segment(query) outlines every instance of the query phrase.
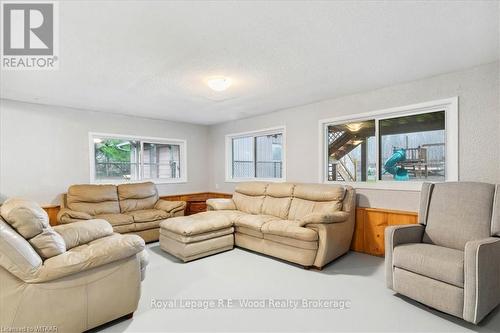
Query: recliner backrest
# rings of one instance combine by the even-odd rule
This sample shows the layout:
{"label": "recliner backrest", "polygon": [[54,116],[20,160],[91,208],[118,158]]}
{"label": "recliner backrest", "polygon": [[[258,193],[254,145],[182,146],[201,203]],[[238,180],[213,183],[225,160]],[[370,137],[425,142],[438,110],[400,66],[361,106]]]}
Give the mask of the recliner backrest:
{"label": "recliner backrest", "polygon": [[139,210],[149,209],[153,209],[159,198],[158,192],[155,184],[151,182],[146,182],[142,183],[124,184],[117,186],[119,202],[120,209],[122,213]]}
{"label": "recliner backrest", "polygon": [[270,215],[278,217],[282,219],[287,219],[295,185],[290,183],[271,183],[268,184],[265,192],[265,196],[262,205],[261,214]]}
{"label": "recliner backrest", "polygon": [[263,182],[243,182],[245,183],[240,183],[236,186],[235,191],[233,195],[233,200],[238,210],[246,213],[253,214],[260,214],[264,200],[266,191],[268,184]]}
{"label": "recliner backrest", "polygon": [[293,195],[288,215],[288,220],[297,220],[311,213],[329,213],[342,210],[342,202],[345,196],[346,191],[344,186],[320,184],[296,184],[294,188]]}
{"label": "recliner backrest", "polygon": [[[485,183],[471,182],[447,182],[433,185],[431,190],[423,194],[422,200],[429,203],[421,204],[421,215],[425,214],[420,222],[426,225],[423,237],[423,242],[460,250],[464,250],[466,242],[472,240],[490,237],[492,233],[492,218],[493,204],[495,193],[495,185]],[[429,189],[426,184],[425,189]]]}
{"label": "recliner backrest", "polygon": [[25,238],[24,238],[0,217],[0,266],[13,274],[22,280],[26,280],[33,276],[42,265],[42,260]]}
{"label": "recliner backrest", "polygon": [[10,198],[4,202],[0,208],[0,213],[4,221],[8,224],[21,236],[31,244],[32,248],[36,251],[41,258],[46,259],[66,252],[66,245],[64,240],[49,224],[49,219],[47,213],[35,202],[28,200],[17,198]]}
{"label": "recliner backrest", "polygon": [[66,203],[68,208],[75,211],[88,213],[93,216],[103,214],[109,214],[120,213],[120,207],[118,201],[117,187],[114,185],[103,185],[87,184],[85,185],[73,185],[69,187],[66,197]]}

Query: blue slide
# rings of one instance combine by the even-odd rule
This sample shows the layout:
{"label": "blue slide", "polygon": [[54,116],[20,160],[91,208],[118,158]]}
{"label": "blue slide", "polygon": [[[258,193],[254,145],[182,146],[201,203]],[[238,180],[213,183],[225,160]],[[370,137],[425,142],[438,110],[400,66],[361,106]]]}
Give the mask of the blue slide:
{"label": "blue slide", "polygon": [[384,164],[384,170],[388,173],[392,174],[395,180],[400,181],[404,181],[409,180],[408,172],[403,167],[397,166],[397,163],[401,162],[406,160],[406,153],[405,149],[397,149],[391,156]]}

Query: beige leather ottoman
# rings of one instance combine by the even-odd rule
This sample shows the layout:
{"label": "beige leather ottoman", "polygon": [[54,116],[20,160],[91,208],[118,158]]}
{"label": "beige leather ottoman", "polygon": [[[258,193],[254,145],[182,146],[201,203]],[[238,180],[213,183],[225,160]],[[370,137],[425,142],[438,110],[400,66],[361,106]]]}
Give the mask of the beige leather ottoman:
{"label": "beige leather ottoman", "polygon": [[160,248],[186,262],[224,251],[231,250],[234,245],[234,240],[232,222],[229,218],[213,211],[199,213],[194,215],[177,217],[165,220],[160,223]]}

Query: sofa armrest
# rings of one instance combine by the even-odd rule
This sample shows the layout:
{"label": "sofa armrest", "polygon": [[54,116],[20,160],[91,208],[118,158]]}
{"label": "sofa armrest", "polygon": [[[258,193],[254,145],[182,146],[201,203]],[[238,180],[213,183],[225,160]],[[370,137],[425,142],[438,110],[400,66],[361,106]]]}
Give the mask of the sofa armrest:
{"label": "sofa armrest", "polygon": [[67,208],[63,208],[58,212],[57,217],[58,222],[63,224],[66,223],[70,223],[82,220],[89,220],[94,218],[89,214],[84,212],[82,212],[74,211]]}
{"label": "sofa armrest", "polygon": [[35,276],[24,281],[30,283],[39,283],[53,280],[79,273],[85,271],[127,258],[133,257],[140,262],[141,259],[137,256],[145,247],[144,239],[136,235],[128,235],[114,234],[91,242],[87,246],[75,248],[64,253],[46,260]]}
{"label": "sofa armrest", "polygon": [[320,224],[320,223],[324,224],[344,222],[347,221],[350,215],[348,212],[340,211],[330,213],[314,213],[308,214],[303,217],[299,219],[299,226],[304,226],[308,224]]}
{"label": "sofa armrest", "polygon": [[392,257],[394,248],[399,245],[403,244],[412,243],[421,243],[425,227],[419,224],[411,224],[409,225],[402,225],[390,226],[385,229],[385,264],[386,286],[391,289],[393,289],[393,261]]}
{"label": "sofa armrest", "polygon": [[86,244],[97,239],[112,235],[113,233],[113,229],[110,223],[102,219],[95,219],[89,220],[54,226],[53,229],[62,236],[66,244],[66,248],[70,249],[80,245]]}
{"label": "sofa armrest", "polygon": [[168,213],[174,214],[174,213],[185,209],[186,207],[186,202],[184,201],[171,201],[160,199],[159,199],[155,205],[155,209],[163,210],[164,211]]}
{"label": "sofa armrest", "polygon": [[207,210],[235,210],[237,209],[233,200],[229,198],[228,199],[220,198],[214,198],[206,200],[207,208]]}
{"label": "sofa armrest", "polygon": [[463,315],[464,319],[475,324],[479,323],[486,315],[500,303],[500,238],[496,237],[491,237],[483,239],[470,241],[465,244],[464,265],[464,306]]}

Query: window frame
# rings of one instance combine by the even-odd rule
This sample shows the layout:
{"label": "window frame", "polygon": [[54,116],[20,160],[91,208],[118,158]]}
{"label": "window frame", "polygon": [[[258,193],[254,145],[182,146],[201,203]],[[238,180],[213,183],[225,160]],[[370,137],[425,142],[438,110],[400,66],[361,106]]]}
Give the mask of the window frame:
{"label": "window frame", "polygon": [[[263,129],[229,134],[225,135],[225,182],[240,182],[255,181],[278,182],[286,182],[286,125],[269,128]],[[233,178],[233,170],[232,166],[233,158],[233,151],[232,140],[236,138],[251,137],[255,138],[255,137],[267,135],[272,135],[275,134],[282,134],[282,163],[281,178],[265,178],[259,177],[237,178]],[[257,157],[254,150],[254,164]]]}
{"label": "window frame", "polygon": [[[115,184],[138,183],[150,181],[156,184],[166,184],[185,183],[188,181],[187,162],[187,141],[183,139],[162,138],[132,135],[117,134],[93,132],[88,132],[89,142],[89,168],[90,184]],[[138,142],[140,146],[139,157],[138,163],[140,179],[127,181],[128,180],[100,180],[96,179],[95,160],[95,152],[94,139],[96,138],[103,139],[114,139],[133,140]],[[179,145],[180,165],[180,178],[144,178],[143,157],[143,144],[146,143]]]}
{"label": "window frame", "polygon": [[[413,180],[401,182],[383,180],[379,180],[380,160],[380,149],[379,122],[386,119],[443,111],[445,112],[445,181],[459,181],[459,138],[458,97],[450,98],[373,111],[369,112],[345,116],[323,119],[319,121],[319,182],[327,184],[348,184],[355,188],[399,190],[414,191],[420,191],[423,181],[419,180],[417,181]],[[329,125],[337,125],[352,122],[366,121],[375,120],[376,159],[377,175],[377,181],[363,181],[354,182],[332,181],[328,181],[328,161],[327,156],[328,142],[328,137],[327,133]]]}

